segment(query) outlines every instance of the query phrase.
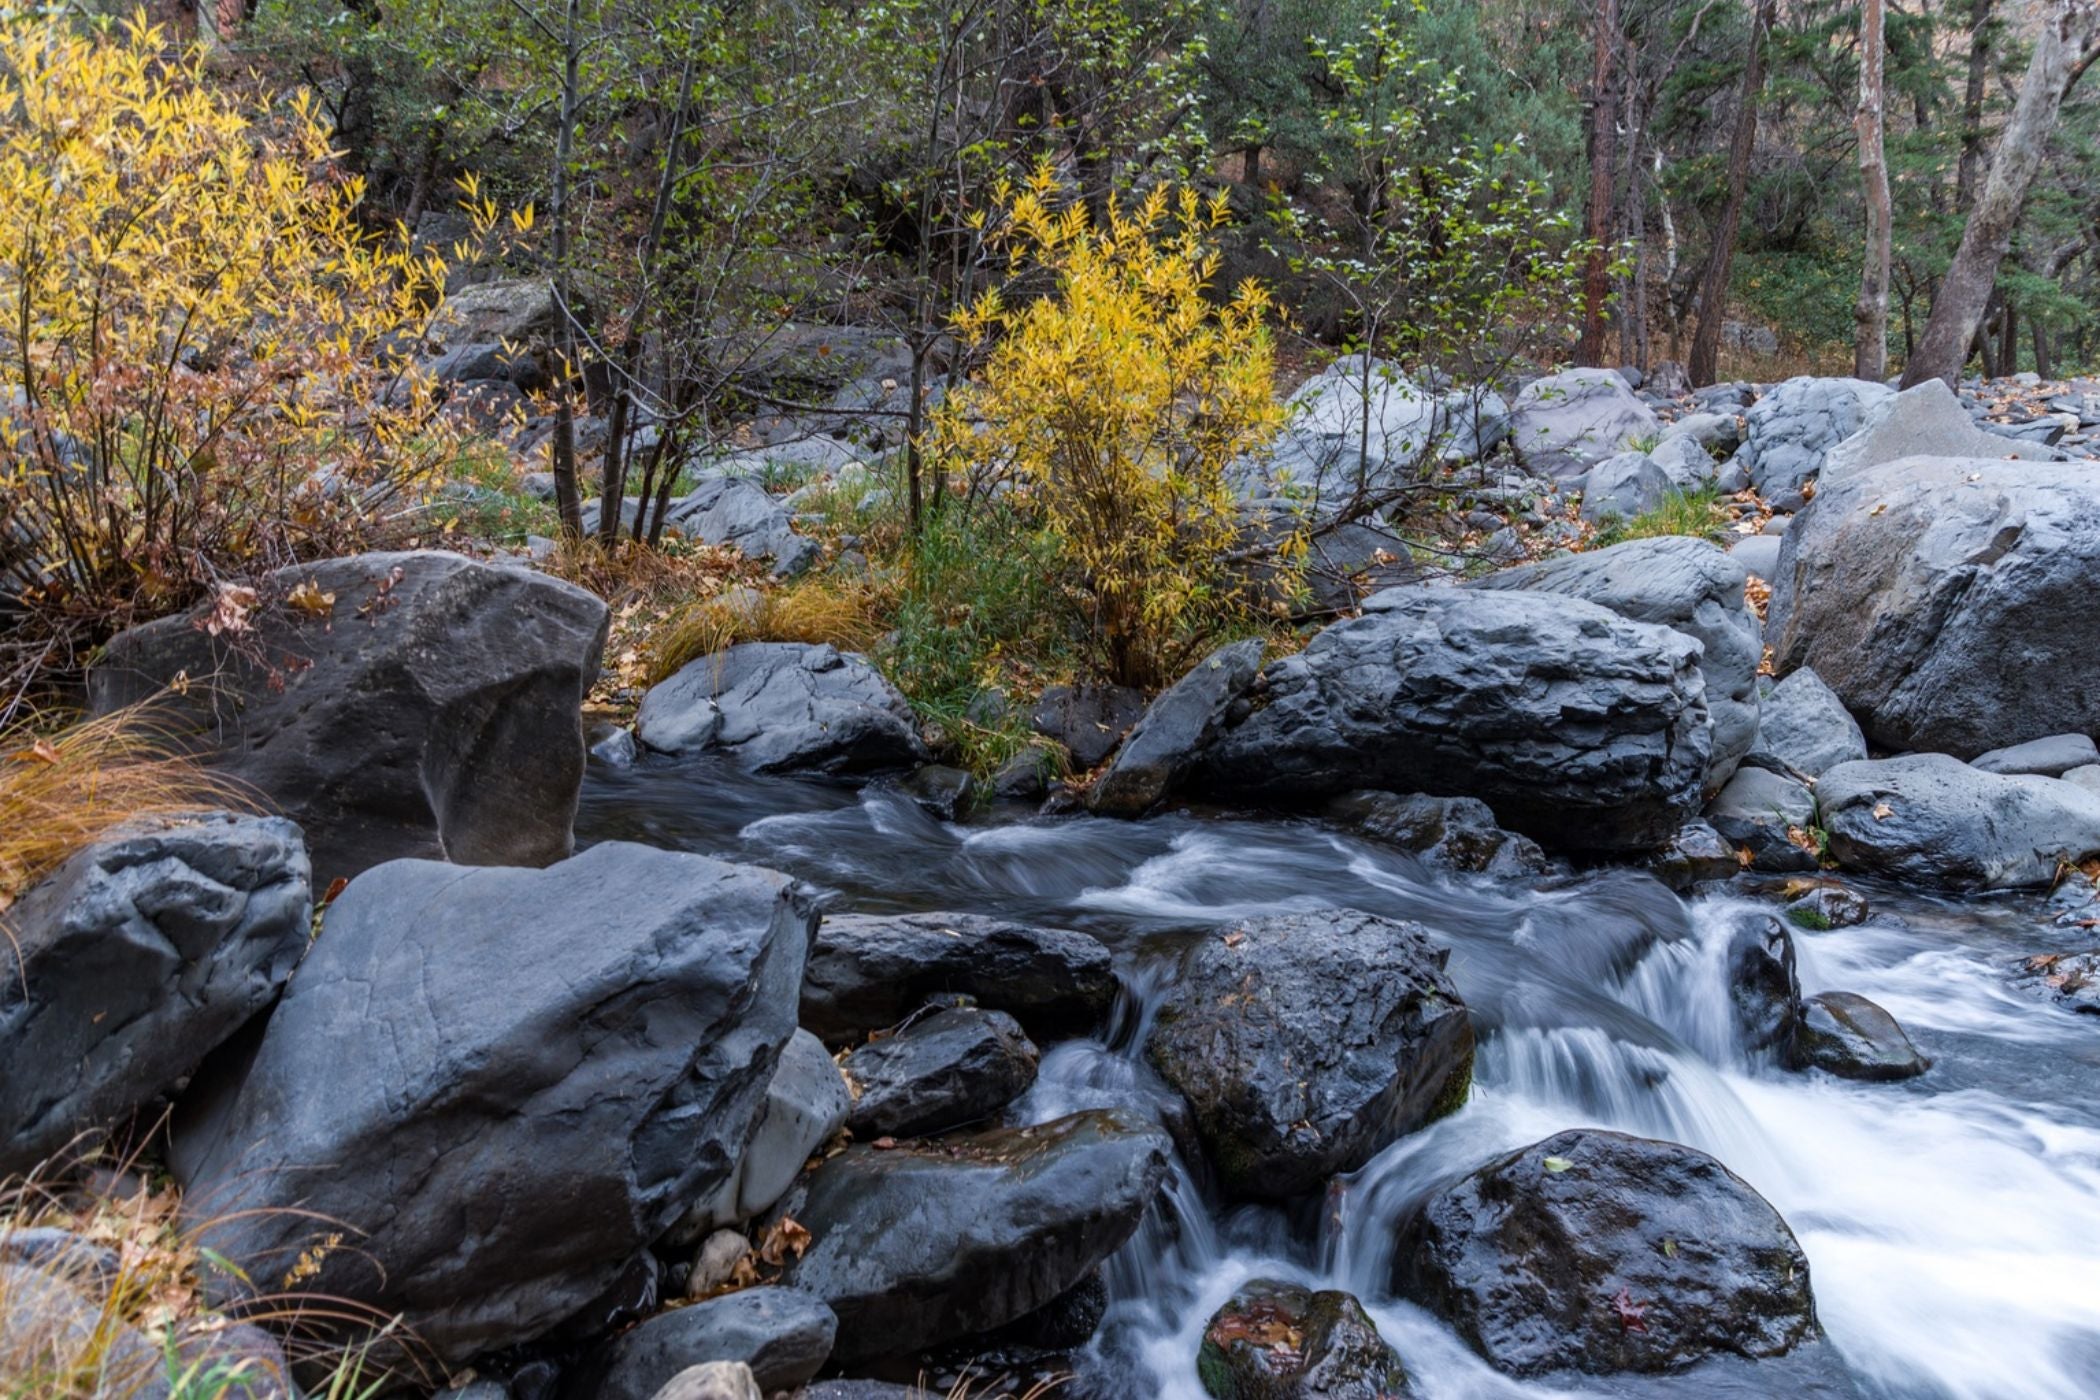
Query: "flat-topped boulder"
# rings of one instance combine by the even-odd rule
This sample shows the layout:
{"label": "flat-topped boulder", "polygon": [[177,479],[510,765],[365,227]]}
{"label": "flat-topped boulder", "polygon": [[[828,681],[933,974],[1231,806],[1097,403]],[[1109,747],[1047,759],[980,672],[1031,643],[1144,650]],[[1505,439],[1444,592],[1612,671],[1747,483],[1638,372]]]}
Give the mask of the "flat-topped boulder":
{"label": "flat-topped boulder", "polygon": [[1580,598],[1537,592],[1404,587],[1366,599],[1364,615],[1328,626],[1301,651],[1271,663],[1245,697],[1247,714],[1228,716],[1187,780],[1191,789],[1225,801],[1307,805],[1367,787],[1481,798],[1503,825],[1559,848],[1636,851],[1660,846],[1698,807],[1713,746],[1699,643],[1674,629],[1631,620]]}
{"label": "flat-topped boulder", "polygon": [[1915,754],[1893,759],[1846,763],[1824,773],[1816,789],[1820,825],[1827,831],[1830,853],[1843,867],[1930,885],[1962,889],[2007,889],[2052,886],[2064,868],[2100,852],[2100,795],[2077,783],[2039,776],[1989,774],[1942,754]]}

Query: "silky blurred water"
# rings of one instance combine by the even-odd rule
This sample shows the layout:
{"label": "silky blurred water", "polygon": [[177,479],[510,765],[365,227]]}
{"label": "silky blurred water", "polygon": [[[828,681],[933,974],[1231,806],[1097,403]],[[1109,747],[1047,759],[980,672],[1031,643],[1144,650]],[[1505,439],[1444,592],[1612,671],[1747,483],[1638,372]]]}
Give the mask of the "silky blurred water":
{"label": "silky blurred water", "polygon": [[[1222,1205],[1190,1166],[1177,1162],[1162,1203],[1109,1267],[1112,1311],[1069,1394],[1197,1400],[1194,1358],[1206,1318],[1247,1277],[1281,1276],[1356,1292],[1401,1353],[1420,1396],[1880,1396],[2066,1400],[2100,1395],[2100,1027],[2040,1001],[2009,981],[2022,955],[2074,944],[2020,900],[1949,901],[1867,886],[1877,917],[1860,928],[1795,935],[1804,992],[1845,989],[1879,1001],[1936,1063],[1927,1076],[1897,1085],[1862,1085],[1755,1064],[1734,1043],[1722,958],[1734,921],[1771,906],[1732,896],[1683,901],[1643,874],[1610,870],[1534,884],[1435,875],[1413,857],[1306,822],[1167,816],[1136,823],[1079,818],[944,825],[895,792],[757,779],[708,764],[592,771],[577,824],[580,840],[630,839],[770,865],[808,881],[840,910],[972,910],[1088,930],[1117,950],[1127,988],[1114,1023],[1100,1038],[1047,1047],[1038,1083],[1009,1113],[1024,1122],[1114,1103],[1162,1113],[1173,1098],[1142,1059],[1144,1031],[1188,938],[1218,924],[1267,912],[1341,905],[1419,921],[1453,951],[1448,969],[1473,1012],[1479,1043],[1474,1094],[1460,1111],[1396,1144],[1320,1200],[1288,1210]],[[1713,1361],[1678,1376],[1520,1384],[1491,1371],[1433,1317],[1389,1295],[1392,1225],[1427,1192],[1495,1155],[1574,1126],[1599,1126],[1687,1143],[1715,1155],[1780,1209],[1805,1248],[1826,1340],[1779,1362]]]}

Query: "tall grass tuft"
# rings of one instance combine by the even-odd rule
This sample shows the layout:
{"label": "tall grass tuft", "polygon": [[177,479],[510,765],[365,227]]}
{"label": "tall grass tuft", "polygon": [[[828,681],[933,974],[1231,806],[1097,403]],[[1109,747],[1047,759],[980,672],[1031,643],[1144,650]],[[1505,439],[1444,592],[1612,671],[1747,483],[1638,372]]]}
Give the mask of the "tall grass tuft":
{"label": "tall grass tuft", "polygon": [[61,727],[32,719],[0,730],[0,919],[22,893],[82,848],[129,820],[215,809],[256,810],[254,796],[232,780],[211,772],[180,752],[156,720],[150,703]]}

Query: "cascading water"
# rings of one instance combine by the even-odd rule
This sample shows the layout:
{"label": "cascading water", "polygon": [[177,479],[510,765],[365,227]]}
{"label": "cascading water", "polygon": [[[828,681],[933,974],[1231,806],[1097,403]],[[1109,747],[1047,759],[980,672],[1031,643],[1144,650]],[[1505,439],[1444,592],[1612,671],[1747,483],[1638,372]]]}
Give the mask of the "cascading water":
{"label": "cascading water", "polygon": [[[1735,1043],[1724,952],[1738,918],[1771,906],[1729,897],[1683,902],[1643,875],[1611,870],[1538,886],[1437,877],[1411,857],[1301,822],[1164,818],[1135,823],[1080,819],[963,826],[938,823],[901,796],[769,781],[695,765],[593,773],[578,826],[585,839],[633,839],[773,865],[833,892],[840,908],[969,910],[1082,928],[1114,946],[1124,965],[1125,999],[1103,1037],[1049,1048],[1035,1087],[1009,1111],[1029,1123],[1112,1103],[1162,1111],[1172,1098],[1142,1057],[1148,1023],[1191,935],[1251,915],[1338,904],[1421,922],[1453,950],[1449,971],[1473,1010],[1479,1042],[1474,1093],[1461,1111],[1395,1144],[1320,1200],[1286,1210],[1221,1204],[1190,1165],[1177,1162],[1161,1205],[1108,1269],[1112,1309],[1069,1394],[1199,1398],[1194,1359],[1206,1320],[1242,1280],[1261,1274],[1351,1290],[1367,1303],[1424,1397],[1885,1395],[1996,1400],[2067,1400],[2100,1395],[2100,1046],[2092,1024],[2011,988],[2007,973],[2022,955],[2069,943],[2028,904],[2008,900],[1944,901],[1871,888],[1878,916],[1863,927],[1796,935],[1803,989],[1858,991],[1893,1013],[1936,1064],[1922,1079],[1865,1085],[1758,1064]],[[1776,1362],[1710,1362],[1681,1376],[1517,1383],[1492,1371],[1435,1318],[1390,1295],[1393,1228],[1426,1192],[1502,1152],[1579,1125],[1686,1142],[1719,1158],[1782,1211],[1807,1252],[1826,1342]]]}

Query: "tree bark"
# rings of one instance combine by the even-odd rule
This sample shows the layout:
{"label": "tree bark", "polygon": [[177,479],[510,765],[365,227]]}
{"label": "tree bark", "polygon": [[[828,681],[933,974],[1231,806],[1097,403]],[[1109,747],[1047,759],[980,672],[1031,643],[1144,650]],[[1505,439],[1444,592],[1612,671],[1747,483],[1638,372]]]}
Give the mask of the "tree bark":
{"label": "tree bark", "polygon": [[1726,202],[1715,230],[1700,297],[1699,317],[1689,357],[1688,376],[1694,386],[1711,385],[1718,377],[1718,356],[1721,322],[1725,317],[1733,254],[1747,188],[1748,171],[1755,144],[1756,130],[1762,88],[1765,38],[1774,20],[1777,0],[1755,0],[1735,128],[1731,139]]}
{"label": "tree bark", "polygon": [[1957,169],[1956,210],[1965,216],[1971,209],[1983,164],[1983,111],[1987,92],[1990,62],[1994,0],[1971,0],[1969,43],[1963,109],[1962,145]]}
{"label": "tree bark", "polygon": [[1860,55],[1861,73],[1856,125],[1866,218],[1866,232],[1861,287],[1856,309],[1855,377],[1878,382],[1887,375],[1886,350],[1889,309],[1889,278],[1892,255],[1892,208],[1885,148],[1884,77],[1884,0],[1863,0]]}
{"label": "tree bark", "polygon": [[1597,0],[1588,140],[1591,177],[1586,231],[1591,244],[1584,271],[1584,320],[1575,358],[1580,366],[1603,366],[1607,350],[1606,309],[1610,293],[1610,244],[1613,232],[1617,119],[1613,77],[1613,61],[1618,25],[1617,0]]}
{"label": "tree bark", "polygon": [[[580,81],[580,0],[566,0],[563,33],[564,68],[553,178],[555,291],[563,351],[562,384],[559,392],[555,428],[550,443],[550,472],[554,480],[556,503],[564,536],[571,541],[582,539],[581,503],[575,454],[574,378],[579,373],[571,265],[569,188]],[[608,507],[618,513],[618,501]]]}
{"label": "tree bark", "polygon": [[2039,170],[2069,86],[2087,52],[2100,37],[2100,4],[2093,0],[2052,0],[2036,39],[2035,48],[2013,112],[1998,143],[1987,179],[1978,193],[1959,248],[1935,296],[1930,318],[1902,381],[1906,389],[1933,377],[1954,384],[1988,303],[2000,263],[2008,250],[2030,186]]}

